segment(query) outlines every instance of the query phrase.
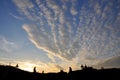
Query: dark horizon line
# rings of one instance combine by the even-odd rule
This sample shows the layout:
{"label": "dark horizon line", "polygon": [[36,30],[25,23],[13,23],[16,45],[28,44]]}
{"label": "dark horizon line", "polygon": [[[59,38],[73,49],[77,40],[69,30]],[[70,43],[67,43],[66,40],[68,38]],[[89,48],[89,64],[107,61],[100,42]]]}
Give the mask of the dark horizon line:
{"label": "dark horizon line", "polygon": [[[80,67],[81,69],[72,70],[72,67],[68,67],[69,71],[67,72],[68,71],[64,71],[64,69],[61,69],[57,72],[45,72],[46,73],[56,73],[63,72],[68,73],[74,71],[72,72],[76,71],[79,71],[87,69],[98,70],[106,69],[120,69],[120,68],[113,67],[113,68],[112,67],[110,68],[100,67],[102,68],[96,68],[92,66],[83,65],[85,66],[81,65]],[[31,72],[40,73],[44,73],[44,69],[43,71],[42,69],[42,72],[38,72],[36,69],[36,65],[34,68],[33,66],[33,71],[30,71],[19,68],[19,65],[17,63],[16,66],[8,65],[0,64],[0,66],[9,67],[17,68],[18,69],[23,71],[33,73]]]}

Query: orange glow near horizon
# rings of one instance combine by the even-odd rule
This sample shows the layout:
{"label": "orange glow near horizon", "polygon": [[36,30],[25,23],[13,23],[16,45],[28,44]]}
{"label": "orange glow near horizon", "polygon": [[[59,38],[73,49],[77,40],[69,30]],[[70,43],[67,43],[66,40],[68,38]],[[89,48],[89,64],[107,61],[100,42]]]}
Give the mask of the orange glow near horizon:
{"label": "orange glow near horizon", "polygon": [[28,62],[24,62],[24,64],[23,62],[19,68],[26,71],[33,72],[34,67],[36,67],[36,71],[41,73],[43,70],[45,73],[52,72],[58,72],[59,71],[56,67],[52,65],[48,66],[44,65],[39,66],[36,64],[35,64]]}
{"label": "orange glow near horizon", "polygon": [[23,70],[33,72],[33,68],[37,66],[36,65],[29,62],[25,62],[20,68]]}

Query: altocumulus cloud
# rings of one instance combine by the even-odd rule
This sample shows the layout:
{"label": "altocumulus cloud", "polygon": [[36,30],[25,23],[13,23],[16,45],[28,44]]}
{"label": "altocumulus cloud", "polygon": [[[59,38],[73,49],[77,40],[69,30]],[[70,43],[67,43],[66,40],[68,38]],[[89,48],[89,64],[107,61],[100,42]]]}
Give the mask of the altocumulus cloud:
{"label": "altocumulus cloud", "polygon": [[[13,0],[13,1],[21,13],[30,21],[34,21],[34,24],[25,24],[24,23],[23,28],[27,33],[31,42],[38,48],[41,49],[54,57],[51,58],[58,57],[63,60],[71,60],[75,58],[80,61],[81,60],[91,60],[102,59],[110,57],[110,56],[119,55],[120,49],[120,45],[119,47],[120,41],[120,22],[119,24],[120,18],[120,5],[116,4],[120,2],[120,1],[116,0],[117,1],[101,0],[95,0],[97,1],[91,0],[86,1],[76,0],[36,0],[32,2],[29,0]],[[78,55],[80,56],[75,56]]]}

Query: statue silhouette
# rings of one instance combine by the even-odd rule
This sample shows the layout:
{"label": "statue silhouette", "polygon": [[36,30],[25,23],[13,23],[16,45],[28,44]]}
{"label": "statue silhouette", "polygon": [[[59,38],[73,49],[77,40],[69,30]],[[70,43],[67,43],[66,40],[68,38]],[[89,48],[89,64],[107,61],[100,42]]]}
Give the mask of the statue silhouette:
{"label": "statue silhouette", "polygon": [[33,72],[36,73],[36,67],[34,67]]}
{"label": "statue silhouette", "polygon": [[17,64],[16,67],[17,68],[20,66]]}
{"label": "statue silhouette", "polygon": [[44,73],[44,70],[41,72]]}
{"label": "statue silhouette", "polygon": [[69,72],[72,72],[72,68],[70,66],[69,68]]}

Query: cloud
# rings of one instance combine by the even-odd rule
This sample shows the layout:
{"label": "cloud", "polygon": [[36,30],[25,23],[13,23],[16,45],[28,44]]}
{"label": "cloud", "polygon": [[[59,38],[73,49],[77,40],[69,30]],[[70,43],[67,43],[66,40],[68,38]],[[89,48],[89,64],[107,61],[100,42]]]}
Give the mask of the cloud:
{"label": "cloud", "polygon": [[0,52],[3,53],[8,53],[14,51],[16,48],[17,50],[17,45],[13,42],[6,39],[5,37],[1,36],[0,37],[0,44],[1,44],[0,48]]}
{"label": "cloud", "polygon": [[58,65],[55,65],[57,69],[58,68],[60,70],[64,70],[64,68]]}
{"label": "cloud", "polygon": [[71,13],[72,15],[76,15],[77,13],[76,9],[75,11],[74,8],[71,8]]}
{"label": "cloud", "polygon": [[34,8],[33,10],[34,6],[33,3],[29,0],[12,0],[13,2],[17,7],[20,14],[24,15],[24,17],[26,17],[31,20],[33,21],[36,20],[36,15],[34,15]]}
{"label": "cloud", "polygon": [[16,19],[21,20],[23,20],[23,18],[15,15],[11,13],[9,14]]}
{"label": "cloud", "polygon": [[[64,61],[64,60],[68,60],[72,61],[73,59],[77,60],[76,66],[77,65],[84,62],[88,64],[92,62],[92,61],[104,59],[114,55],[118,55],[119,53],[120,35],[119,37],[120,32],[119,25],[120,27],[119,18],[119,10],[113,10],[118,8],[120,6],[115,4],[116,3],[108,0],[106,1],[93,1],[93,0],[81,3],[77,0],[76,1],[72,0],[71,1],[67,0],[66,1],[60,0],[58,2],[55,0],[46,0],[44,1],[40,0],[36,0],[36,5],[28,0],[19,3],[18,5],[18,1],[14,1],[14,2],[21,11],[23,14],[25,16],[31,21],[35,22],[35,24],[30,23],[32,24],[23,25],[23,29],[27,32],[29,40],[38,48],[48,53],[48,57],[54,62],[56,61],[55,57],[57,57]],[[77,5],[81,5],[78,8]],[[83,62],[81,61],[84,60]]]}
{"label": "cloud", "polygon": [[77,10],[76,9],[77,5],[78,7],[77,0],[71,0],[71,7],[70,11],[73,16],[78,14]]}
{"label": "cloud", "polygon": [[53,61],[51,62],[56,62],[55,57],[55,56],[51,54],[47,54],[48,58],[49,58]]}
{"label": "cloud", "polygon": [[[55,61],[54,58],[55,57],[57,56],[58,57],[62,59],[65,59],[63,58],[62,57],[57,54],[59,54],[56,47],[55,43],[52,42],[51,38],[50,38],[46,35],[47,36],[42,36],[45,34],[43,32],[38,30],[37,26],[33,25],[30,26],[26,24],[25,25],[24,23],[23,28],[28,34],[30,41],[38,48],[44,51],[49,53],[48,56],[51,60],[52,58],[53,63]],[[51,39],[51,44],[50,42]]]}
{"label": "cloud", "polygon": [[96,65],[94,65],[94,67],[99,68],[103,67],[106,68],[120,68],[120,62],[119,64],[120,60],[120,56],[113,56],[115,57],[111,57],[105,60],[100,62]]}

